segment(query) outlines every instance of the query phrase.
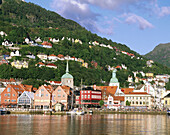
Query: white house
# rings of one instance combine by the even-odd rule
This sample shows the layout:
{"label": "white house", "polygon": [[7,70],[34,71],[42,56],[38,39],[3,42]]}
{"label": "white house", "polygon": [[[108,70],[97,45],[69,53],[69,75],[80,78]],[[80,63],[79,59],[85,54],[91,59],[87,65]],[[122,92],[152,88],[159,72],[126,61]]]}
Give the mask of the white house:
{"label": "white house", "polygon": [[18,51],[12,52],[10,54],[11,57],[18,56],[22,56],[19,54],[19,50],[16,50]]}
{"label": "white house", "polygon": [[36,40],[35,38],[35,42],[42,42],[42,41],[39,36]]}
{"label": "white house", "polygon": [[6,40],[7,41],[2,42],[2,45],[5,46],[10,46],[10,47],[14,45],[13,42],[10,42]]}
{"label": "white house", "polygon": [[38,57],[42,60],[47,60],[48,56],[45,54],[38,54],[37,57]]}
{"label": "white house", "polygon": [[48,56],[48,59],[53,61],[57,61],[57,56],[53,54],[52,54]]}

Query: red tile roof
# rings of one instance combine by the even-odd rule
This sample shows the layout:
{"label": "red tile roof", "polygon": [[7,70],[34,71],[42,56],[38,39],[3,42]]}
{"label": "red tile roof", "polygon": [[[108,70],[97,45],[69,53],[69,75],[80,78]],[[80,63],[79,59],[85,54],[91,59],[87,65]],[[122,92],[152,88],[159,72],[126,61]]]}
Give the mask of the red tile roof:
{"label": "red tile roof", "polygon": [[121,91],[126,94],[126,93],[133,92],[134,88],[122,88]]}
{"label": "red tile roof", "polygon": [[145,95],[150,95],[146,92],[128,92],[130,93],[126,93],[125,95],[129,94],[136,95],[142,95],[140,94]]}
{"label": "red tile roof", "polygon": [[52,66],[56,67],[56,65],[52,63],[50,63],[45,66]]}

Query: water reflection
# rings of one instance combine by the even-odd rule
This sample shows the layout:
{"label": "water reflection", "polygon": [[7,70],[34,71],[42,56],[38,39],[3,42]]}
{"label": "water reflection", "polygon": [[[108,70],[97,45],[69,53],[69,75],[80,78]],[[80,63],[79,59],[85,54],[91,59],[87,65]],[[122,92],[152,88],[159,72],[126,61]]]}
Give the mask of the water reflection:
{"label": "water reflection", "polygon": [[0,116],[0,134],[5,135],[41,135],[65,135],[69,134],[78,135],[102,135],[109,134],[107,135],[114,134],[126,135],[135,134],[139,135],[142,134],[162,134],[160,135],[165,134],[165,135],[170,133],[170,117],[169,117],[165,115],[136,115],[116,114],[110,114],[106,115],[88,115],[80,116],[74,115],[70,116],[64,115],[65,116],[59,115],[55,116],[43,115],[4,115]]}

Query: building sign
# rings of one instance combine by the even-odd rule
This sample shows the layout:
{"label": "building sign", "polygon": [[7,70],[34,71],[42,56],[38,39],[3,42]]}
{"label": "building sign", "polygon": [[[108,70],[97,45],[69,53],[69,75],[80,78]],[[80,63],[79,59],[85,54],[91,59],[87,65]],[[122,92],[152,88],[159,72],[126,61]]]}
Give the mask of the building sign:
{"label": "building sign", "polygon": [[99,99],[101,99],[101,95],[92,95],[92,98]]}
{"label": "building sign", "polygon": [[101,92],[92,91],[93,94],[101,94]]}

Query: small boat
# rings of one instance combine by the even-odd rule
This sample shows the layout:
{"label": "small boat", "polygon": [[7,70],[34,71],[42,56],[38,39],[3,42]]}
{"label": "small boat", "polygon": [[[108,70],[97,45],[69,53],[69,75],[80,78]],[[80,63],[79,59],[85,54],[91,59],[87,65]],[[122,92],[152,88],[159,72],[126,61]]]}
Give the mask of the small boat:
{"label": "small boat", "polygon": [[167,113],[167,115],[170,115],[170,110],[168,108]]}
{"label": "small boat", "polygon": [[86,113],[82,110],[78,110],[77,112],[76,110],[76,115],[84,115]]}
{"label": "small boat", "polygon": [[0,115],[7,114],[7,110],[4,108],[0,108]]}
{"label": "small boat", "polygon": [[89,110],[89,114],[93,114],[93,111],[91,110]]}
{"label": "small boat", "polygon": [[68,112],[66,112],[66,114],[73,115],[75,115],[77,110],[74,109]]}

